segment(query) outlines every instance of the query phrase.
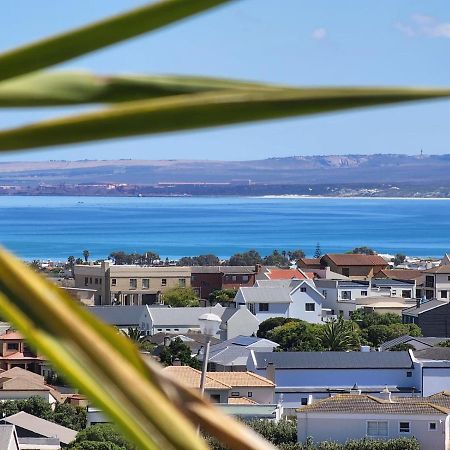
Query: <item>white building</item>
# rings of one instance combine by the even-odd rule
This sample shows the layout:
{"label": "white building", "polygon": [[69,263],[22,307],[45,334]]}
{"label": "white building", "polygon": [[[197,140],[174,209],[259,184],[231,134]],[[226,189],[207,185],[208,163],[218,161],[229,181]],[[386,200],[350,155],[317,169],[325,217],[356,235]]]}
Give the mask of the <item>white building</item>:
{"label": "white building", "polygon": [[301,319],[310,323],[318,323],[322,322],[322,305],[324,298],[322,294],[313,286],[311,282],[304,280],[292,280],[287,288],[285,282],[274,281],[272,286],[269,281],[262,286],[246,287],[241,287],[237,293],[235,299],[236,307],[243,306],[247,307],[251,313],[255,315],[260,322],[273,317],[281,317]]}

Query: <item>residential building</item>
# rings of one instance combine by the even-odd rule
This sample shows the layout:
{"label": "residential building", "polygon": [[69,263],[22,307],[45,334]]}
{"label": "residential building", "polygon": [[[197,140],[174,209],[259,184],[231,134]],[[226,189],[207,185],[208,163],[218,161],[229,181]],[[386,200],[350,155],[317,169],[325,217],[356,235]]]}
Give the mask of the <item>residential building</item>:
{"label": "residential building", "polygon": [[[15,426],[19,442],[21,448],[37,449],[44,448],[60,448],[60,444],[67,446],[76,439],[77,431],[71,429],[49,421],[21,411],[21,412],[0,419],[0,423],[7,424]],[[45,447],[46,444],[52,447]],[[46,440],[51,438],[53,441]]]}
{"label": "residential building", "polygon": [[432,299],[448,302],[450,301],[450,264],[446,264],[423,271],[423,275],[421,281],[422,293],[421,297],[424,297],[429,300]]}
{"label": "residential building", "polygon": [[403,344],[412,346],[416,350],[423,350],[429,348],[435,347],[441,342],[445,341],[447,339],[444,337],[413,337],[408,335],[404,335],[399,337],[383,343],[380,347],[380,351],[388,351],[394,347],[398,346]]}
{"label": "residential building", "polygon": [[423,396],[431,395],[441,391],[450,391],[450,348],[446,347],[434,347],[426,349],[414,351],[413,356],[414,360],[420,364],[421,372],[421,381],[422,383],[421,390]]}
{"label": "residential building", "polygon": [[[179,333],[159,332],[146,338],[150,342],[158,346],[153,353],[157,357],[164,346],[169,346],[172,341],[178,338],[187,346],[190,348],[192,355],[198,355],[201,350],[205,347],[207,337],[199,332],[194,332]],[[209,337],[212,346],[221,342],[219,338]]]}
{"label": "residential building", "polygon": [[376,395],[387,385],[395,395],[418,393],[421,384],[420,363],[413,361],[413,355],[408,352],[261,352],[256,352],[252,351],[247,364],[247,369],[271,380],[275,383],[276,402],[282,402],[285,409],[292,410],[300,406],[336,393],[350,392],[356,384],[363,393]]}
{"label": "residential building", "polygon": [[312,323],[318,323],[322,322],[322,306],[324,299],[323,295],[314,287],[313,283],[306,280],[291,280],[290,287],[281,287],[278,281],[274,283],[273,287],[248,287],[240,288],[236,295],[235,300],[236,307],[241,306],[247,307],[256,317],[261,322],[272,317],[284,317],[297,318]]}
{"label": "residential building", "polygon": [[290,280],[294,279],[299,280],[303,280],[312,279],[315,275],[311,272],[305,272],[298,268],[290,268],[284,269],[276,267],[261,267],[261,268],[256,276],[256,280]]}
{"label": "residential building", "polygon": [[41,357],[27,345],[23,337],[19,332],[10,329],[0,336],[0,369],[8,370],[14,367],[18,367],[38,373],[41,373],[41,366],[45,359]]}
{"label": "residential building", "polygon": [[299,268],[305,271],[316,269],[324,269],[328,266],[331,271],[353,279],[366,279],[376,277],[381,270],[386,269],[389,265],[385,259],[378,255],[350,254],[326,254],[320,258],[320,267],[318,259],[308,259],[304,258],[299,260],[298,263]]}
{"label": "residential building", "polygon": [[92,313],[105,322],[120,329],[122,331],[127,332],[129,328],[137,328],[143,333],[147,334],[151,328],[149,306],[140,306],[135,305],[131,306],[97,306],[89,307],[88,311]]}
{"label": "residential building", "polygon": [[95,300],[95,305],[151,305],[160,302],[161,294],[174,287],[191,287],[191,267],[147,267],[132,265],[113,265],[108,261],[104,261],[100,264],[82,265],[75,265],[74,271],[75,279],[75,288],[96,289]]}
{"label": "residential building", "polygon": [[402,319],[403,323],[415,323],[421,328],[423,336],[440,337],[445,337],[450,338],[450,303],[447,301],[435,300],[431,300],[423,303],[418,302],[416,306],[406,309],[402,311]]}
{"label": "residential building", "polygon": [[[208,372],[206,376],[205,393],[214,401],[218,403],[227,403],[232,399],[248,399],[258,404],[273,404],[275,384],[266,378],[250,372],[231,372]],[[199,389],[200,385],[201,371],[192,368],[188,366],[169,366],[163,369],[164,373],[191,388]]]}
{"label": "residential building", "polygon": [[419,442],[421,450],[448,450],[449,437],[449,425],[450,397],[445,393],[423,399],[391,397],[389,390],[385,389],[381,393],[382,398],[374,396],[359,394],[339,394],[300,408],[297,413],[298,441],[303,442],[310,436],[315,442],[332,441],[343,443],[350,439],[361,439],[365,438],[380,439],[392,439],[404,437],[415,437]]}
{"label": "residential building", "polygon": [[[267,339],[250,336],[237,336],[231,339],[211,345],[208,363],[208,371],[220,372],[223,371],[246,371],[248,358],[252,350],[255,351],[271,352],[280,345]],[[198,358],[201,362],[203,359],[203,353],[199,353]]]}
{"label": "residential building", "polygon": [[358,308],[362,308],[378,312],[394,312],[400,315],[402,310],[409,307],[417,301],[415,300],[416,288],[415,281],[380,278],[373,278],[369,280],[361,280],[319,279],[314,280],[315,285],[324,297],[323,306],[331,310],[331,315],[341,315],[346,319],[350,318],[350,313]]}
{"label": "residential building", "polygon": [[201,299],[208,299],[210,294],[215,290],[232,289],[237,289],[243,286],[253,286],[256,274],[260,266],[193,266],[191,269],[191,285],[197,292]]}
{"label": "residential building", "polygon": [[241,335],[248,336],[255,335],[259,327],[259,320],[245,308],[224,307],[218,304],[213,307],[181,307],[179,308],[155,307],[148,308],[149,316],[149,328],[145,329],[145,333],[151,335],[161,332],[178,333],[185,333],[189,331],[200,331],[199,318],[202,314],[211,313],[218,315],[223,320],[217,337],[223,340],[229,339]]}

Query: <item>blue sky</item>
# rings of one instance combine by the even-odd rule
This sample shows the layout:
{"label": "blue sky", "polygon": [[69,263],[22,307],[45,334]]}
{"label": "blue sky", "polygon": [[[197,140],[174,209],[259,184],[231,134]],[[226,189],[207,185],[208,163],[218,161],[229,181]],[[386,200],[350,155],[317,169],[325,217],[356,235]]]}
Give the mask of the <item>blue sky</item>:
{"label": "blue sky", "polygon": [[[341,0],[334,2],[327,0],[239,0],[165,29],[77,59],[57,68],[80,68],[102,73],[144,73],[197,74],[303,85],[383,85],[450,86],[450,11],[447,0]],[[26,153],[3,155],[0,160],[95,159],[260,159],[273,156],[358,153],[419,153],[421,148],[429,154],[449,153],[449,100],[420,104],[314,117],[310,119],[295,119],[160,136],[128,139],[114,142],[94,143]],[[140,0],[85,0],[69,1],[39,0],[2,0],[2,13],[0,17],[0,46],[6,49],[145,3]],[[4,128],[63,113],[69,113],[67,109],[48,109],[44,111],[0,111],[0,126]]]}

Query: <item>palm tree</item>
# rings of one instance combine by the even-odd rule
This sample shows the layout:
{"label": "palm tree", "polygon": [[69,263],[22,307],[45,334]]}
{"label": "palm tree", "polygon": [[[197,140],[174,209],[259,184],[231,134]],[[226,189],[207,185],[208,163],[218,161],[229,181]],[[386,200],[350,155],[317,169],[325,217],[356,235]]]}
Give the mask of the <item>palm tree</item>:
{"label": "palm tree", "polygon": [[351,321],[345,321],[341,316],[337,319],[332,319],[327,322],[323,328],[321,339],[322,346],[329,351],[345,351],[353,349],[359,344],[359,338],[355,328],[355,324]]}
{"label": "palm tree", "polygon": [[90,254],[88,250],[83,250],[83,255],[85,262],[88,262],[88,259]]}
{"label": "palm tree", "polygon": [[41,269],[41,264],[39,260],[34,260],[29,264],[31,268],[37,272],[39,272]]}
{"label": "palm tree", "polygon": [[138,328],[134,328],[130,327],[128,328],[128,332],[122,331],[122,333],[128,337],[131,340],[136,343],[140,343],[143,342],[144,338],[144,337],[141,332]]}
{"label": "palm tree", "polygon": [[72,277],[74,277],[74,273],[75,257],[71,255],[72,256],[69,256],[67,260],[68,266],[70,268],[72,275]]}

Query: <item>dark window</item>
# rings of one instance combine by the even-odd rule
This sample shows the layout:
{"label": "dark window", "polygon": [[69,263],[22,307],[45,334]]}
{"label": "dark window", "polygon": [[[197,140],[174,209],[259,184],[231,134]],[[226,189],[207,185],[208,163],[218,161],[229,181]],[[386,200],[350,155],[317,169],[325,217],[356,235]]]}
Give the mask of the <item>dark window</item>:
{"label": "dark window", "polygon": [[437,425],[436,422],[430,422],[429,425],[429,429],[430,431],[434,431],[437,429]]}
{"label": "dark window", "polygon": [[448,291],[446,290],[442,290],[441,293],[441,298],[445,298],[445,300],[448,296]]}
{"label": "dark window", "polygon": [[142,279],[142,288],[145,289],[149,289],[149,279]]}
{"label": "dark window", "polygon": [[361,291],[361,296],[367,296],[368,295],[368,291]]}
{"label": "dark window", "polygon": [[307,291],[306,287],[301,287],[300,290],[302,292],[306,292]]}
{"label": "dark window", "polygon": [[411,298],[411,291],[409,290],[402,290],[402,297],[405,298]]}
{"label": "dark window", "polygon": [[308,403],[308,398],[301,398],[301,405],[307,405]]}
{"label": "dark window", "polygon": [[425,285],[427,287],[434,287],[434,276],[426,276]]}
{"label": "dark window", "polygon": [[248,282],[249,280],[249,276],[247,275],[243,275],[242,277],[242,281],[244,282]]}
{"label": "dark window", "polygon": [[92,277],[89,278],[89,283],[92,284]]}
{"label": "dark window", "polygon": [[400,422],[399,425],[399,432],[402,433],[410,433],[410,422]]}
{"label": "dark window", "polygon": [[7,345],[7,349],[10,350],[19,350],[19,343],[8,343]]}
{"label": "dark window", "polygon": [[450,276],[448,276],[448,281],[450,281]]}
{"label": "dark window", "polygon": [[269,311],[269,304],[267,303],[259,303],[259,311],[261,312],[265,312]]}
{"label": "dark window", "polygon": [[315,311],[315,303],[306,303],[305,306],[305,310],[308,311]]}
{"label": "dark window", "polygon": [[99,278],[99,284],[102,285],[102,278]]}
{"label": "dark window", "polygon": [[182,278],[181,277],[178,281],[180,287],[186,287],[186,279]]}
{"label": "dark window", "polygon": [[88,277],[85,277],[85,286],[87,286],[89,281]]}
{"label": "dark window", "polygon": [[412,371],[407,371],[406,374],[407,377],[412,377]]}
{"label": "dark window", "polygon": [[250,390],[247,395],[248,398],[251,398],[252,397],[252,393]]}
{"label": "dark window", "polygon": [[240,397],[240,393],[235,391],[232,391],[231,393],[231,397]]}
{"label": "dark window", "polygon": [[99,303],[101,303],[102,297],[100,294],[98,297]]}
{"label": "dark window", "polygon": [[95,284],[97,285],[99,283],[98,278],[95,278]]}
{"label": "dark window", "polygon": [[344,311],[343,310],[339,310],[339,316],[343,316],[344,315]]}
{"label": "dark window", "polygon": [[112,279],[111,280],[111,284],[112,286],[116,286],[117,282],[118,281],[114,278]]}
{"label": "dark window", "polygon": [[342,275],[347,276],[351,275],[350,274],[350,268],[342,268]]}
{"label": "dark window", "polygon": [[342,299],[350,300],[351,298],[351,291],[342,291],[341,296]]}
{"label": "dark window", "polygon": [[161,278],[161,286],[166,286],[167,284],[167,279],[163,278],[162,280]]}
{"label": "dark window", "polygon": [[129,281],[129,285],[130,289],[136,289],[137,287],[137,279],[130,279]]}
{"label": "dark window", "polygon": [[220,403],[220,395],[218,394],[212,394],[214,395],[210,395],[210,400],[215,403]]}

